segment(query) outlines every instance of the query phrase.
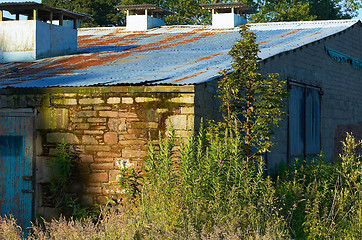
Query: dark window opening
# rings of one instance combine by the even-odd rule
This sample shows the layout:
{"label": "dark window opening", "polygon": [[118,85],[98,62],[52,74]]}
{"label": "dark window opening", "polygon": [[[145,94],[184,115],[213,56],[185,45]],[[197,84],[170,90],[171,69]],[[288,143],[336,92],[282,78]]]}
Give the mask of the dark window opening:
{"label": "dark window opening", "polygon": [[289,155],[290,161],[294,161],[297,158],[306,158],[318,155],[321,150],[321,130],[320,132],[321,98],[322,93],[321,88],[289,81],[288,86],[290,94],[289,103]]}
{"label": "dark window opening", "polygon": [[3,157],[8,157],[23,156],[24,154],[24,137],[22,136],[10,136],[0,135],[0,156]]}

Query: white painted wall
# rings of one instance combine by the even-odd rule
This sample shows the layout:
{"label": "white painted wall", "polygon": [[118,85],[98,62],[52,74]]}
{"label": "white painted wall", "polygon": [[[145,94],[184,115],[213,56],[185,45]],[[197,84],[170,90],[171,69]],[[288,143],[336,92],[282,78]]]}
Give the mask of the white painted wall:
{"label": "white painted wall", "polygon": [[37,20],[37,27],[36,36],[37,40],[36,45],[36,54],[37,58],[42,58],[61,55],[64,55],[76,52],[77,50],[77,31],[74,29],[46,23]]}
{"label": "white painted wall", "polygon": [[0,62],[7,62],[28,61],[32,61],[36,59],[35,48],[36,50],[35,37],[36,25],[35,21],[4,21],[0,23]]}
{"label": "white painted wall", "polygon": [[0,22],[0,62],[26,62],[33,61],[37,59],[72,53],[77,52],[77,30],[70,28],[46,23],[39,21],[27,20],[25,21],[6,21]]}
{"label": "white painted wall", "polygon": [[215,28],[233,28],[239,25],[246,24],[247,22],[248,21],[241,16],[237,14],[231,13],[219,13],[217,14],[213,14],[212,19],[212,26]]}
{"label": "white painted wall", "polygon": [[145,31],[145,30],[157,27],[164,26],[164,21],[160,19],[156,18],[146,15],[128,15],[126,21],[126,30],[131,31]]}

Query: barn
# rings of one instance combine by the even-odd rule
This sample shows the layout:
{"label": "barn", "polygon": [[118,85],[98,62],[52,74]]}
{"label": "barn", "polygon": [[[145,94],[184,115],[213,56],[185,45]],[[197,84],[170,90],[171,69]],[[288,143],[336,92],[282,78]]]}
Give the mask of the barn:
{"label": "barn", "polygon": [[[117,177],[121,166],[125,165],[140,168],[147,153],[147,144],[149,140],[157,142],[159,134],[169,128],[169,118],[179,136],[186,137],[198,127],[202,118],[221,120],[220,105],[216,97],[219,71],[231,66],[231,58],[226,54],[240,37],[237,25],[246,22],[242,15],[250,10],[238,4],[212,4],[214,21],[212,26],[163,26],[162,16],[170,13],[153,5],[120,7],[129,13],[126,27],[80,28],[77,33],[76,51],[68,52],[75,46],[47,55],[29,54],[29,48],[36,53],[43,48],[46,41],[52,41],[52,33],[43,29],[61,28],[64,32],[72,29],[76,24],[70,24],[71,28],[52,24],[49,18],[59,13],[53,9],[55,13],[36,18],[38,12],[50,12],[41,4],[18,4],[0,3],[0,10],[7,10],[10,5],[31,13],[33,20],[0,22],[0,120],[0,195],[0,214],[12,213],[26,223],[36,215],[53,216],[57,211],[46,199],[49,170],[47,163],[54,155],[57,143],[64,139],[80,157],[79,174],[81,180],[75,188],[80,195],[81,202],[84,206],[104,202],[107,196],[118,195]],[[278,144],[267,157],[268,166],[272,167],[280,162],[288,162],[297,157],[314,156],[322,150],[328,160],[336,159],[345,131],[352,131],[358,137],[362,138],[362,94],[362,23],[357,20],[337,20],[331,21],[297,22],[284,22],[249,24],[250,30],[256,33],[260,50],[261,66],[264,73],[280,73],[280,79],[286,80],[291,95],[288,101],[287,116],[274,137]],[[13,36],[14,31],[7,31],[13,23],[37,26],[33,30],[43,32],[39,39],[43,44],[25,42]],[[81,17],[68,12],[62,12],[74,23]],[[18,44],[8,43],[9,38],[18,40]],[[19,49],[25,45],[27,49]]]}

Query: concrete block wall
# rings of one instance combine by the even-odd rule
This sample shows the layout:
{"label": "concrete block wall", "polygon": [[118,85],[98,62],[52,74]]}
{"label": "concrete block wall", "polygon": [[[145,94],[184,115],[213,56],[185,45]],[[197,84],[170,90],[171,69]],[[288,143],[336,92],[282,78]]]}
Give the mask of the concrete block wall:
{"label": "concrete block wall", "polygon": [[36,20],[24,20],[22,21],[6,21],[0,22],[0,62],[26,62],[33,61],[37,59],[73,53],[77,51],[77,30],[70,28],[46,23]]}
{"label": "concrete block wall", "polygon": [[217,97],[218,85],[218,79],[212,81],[206,82],[195,86],[195,129],[199,129],[200,125],[202,119],[205,122],[209,120],[223,121],[221,110],[221,100]]}
{"label": "concrete block wall", "polygon": [[[344,129],[358,129],[362,122],[362,97],[361,93],[362,85],[362,69],[357,70],[349,63],[343,64],[331,58],[325,51],[325,46],[349,56],[356,58],[362,61],[362,32],[360,24],[355,26],[338,34],[308,45],[293,51],[278,55],[262,62],[262,66],[263,73],[280,73],[280,79],[286,80],[289,79],[295,81],[316,86],[321,87],[323,94],[321,101],[321,144],[327,160],[331,161],[336,160],[341,150],[340,143],[345,137]],[[276,140],[278,144],[269,155],[269,162],[273,164],[287,160],[288,132],[287,118],[278,130],[276,136]],[[357,138],[362,139],[361,131],[354,131]]]}
{"label": "concrete block wall", "polygon": [[47,216],[47,214],[54,214],[54,209],[47,203],[45,186],[49,182],[47,162],[55,153],[57,144],[62,138],[71,145],[71,149],[79,153],[80,158],[78,182],[73,188],[81,197],[82,205],[91,205],[95,203],[104,203],[107,197],[120,197],[121,191],[118,185],[119,168],[125,165],[140,169],[144,164],[144,160],[148,152],[148,143],[150,139],[157,147],[159,132],[164,133],[170,127],[169,118],[177,134],[182,137],[186,137],[194,130],[194,86],[157,86],[153,87],[104,87],[69,88],[27,89],[12,89],[0,91],[0,108],[4,109],[25,108],[35,108],[38,112],[35,119],[36,125],[36,201],[37,213]]}

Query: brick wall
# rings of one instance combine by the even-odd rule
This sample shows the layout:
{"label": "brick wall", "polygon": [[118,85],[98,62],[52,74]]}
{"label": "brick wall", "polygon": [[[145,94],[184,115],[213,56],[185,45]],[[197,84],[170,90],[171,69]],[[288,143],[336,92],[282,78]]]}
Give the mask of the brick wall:
{"label": "brick wall", "polygon": [[52,214],[54,209],[50,209],[43,197],[47,194],[44,188],[49,180],[47,162],[55,153],[57,143],[63,138],[73,149],[79,153],[81,160],[79,168],[79,181],[72,188],[81,194],[81,200],[84,205],[91,205],[95,203],[103,203],[106,196],[119,196],[120,190],[117,183],[120,165],[132,166],[139,170],[144,164],[144,159],[147,155],[149,138],[154,144],[158,142],[159,132],[164,133],[169,127],[169,118],[179,136],[186,137],[194,128],[194,86],[174,86],[134,87],[109,87],[22,89],[1,90],[0,95],[0,108],[36,108],[38,113],[35,119],[36,125],[36,198],[37,212],[46,216],[48,212]]}

